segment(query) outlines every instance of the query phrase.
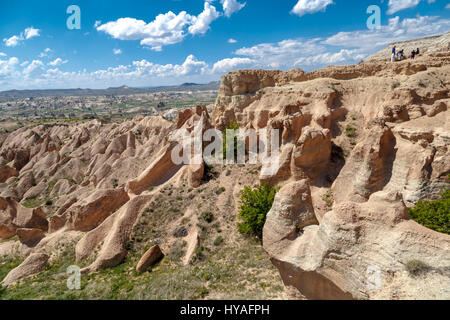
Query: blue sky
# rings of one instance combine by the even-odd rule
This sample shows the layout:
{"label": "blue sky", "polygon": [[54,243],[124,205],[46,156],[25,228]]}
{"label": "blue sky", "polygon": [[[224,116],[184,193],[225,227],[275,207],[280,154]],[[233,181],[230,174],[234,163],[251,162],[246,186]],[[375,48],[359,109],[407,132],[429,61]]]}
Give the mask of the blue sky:
{"label": "blue sky", "polygon": [[[48,88],[103,88],[125,84],[131,86],[155,86],[195,82],[204,83],[219,79],[222,74],[234,69],[247,68],[288,69],[301,68],[307,71],[329,65],[351,64],[384,47],[390,42],[443,33],[450,31],[450,5],[448,0],[269,0],[132,0],[123,1],[102,0],[30,0],[26,1],[0,1],[0,90]],[[66,25],[68,6],[74,4],[81,9],[81,30],[69,30]],[[369,31],[366,22],[370,15],[365,12],[370,5],[377,5],[381,10],[381,27]]]}

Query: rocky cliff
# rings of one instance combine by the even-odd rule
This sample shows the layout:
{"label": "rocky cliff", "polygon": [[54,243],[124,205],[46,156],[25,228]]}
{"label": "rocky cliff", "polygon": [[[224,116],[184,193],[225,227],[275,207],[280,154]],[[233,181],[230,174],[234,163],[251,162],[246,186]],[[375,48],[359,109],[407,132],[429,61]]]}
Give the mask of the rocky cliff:
{"label": "rocky cliff", "polygon": [[[407,206],[412,206],[420,200],[435,198],[450,186],[449,176],[450,166],[449,53],[446,42],[441,39],[446,36],[420,41],[422,49],[426,41],[440,41],[444,46],[433,48],[416,59],[393,63],[372,59],[355,66],[331,67],[308,73],[296,69],[288,72],[249,70],[232,72],[223,77],[215,109],[212,116],[213,124],[222,129],[232,120],[236,121],[243,127],[253,129],[265,128],[281,130],[281,169],[273,176],[260,176],[260,181],[268,181],[282,187],[268,216],[264,231],[264,247],[279,270],[286,285],[295,287],[307,299],[381,299],[449,298],[450,237],[422,227],[408,217]],[[435,270],[422,279],[410,278],[404,267],[413,259],[424,261]],[[376,287],[371,282],[374,271],[379,282]]]}

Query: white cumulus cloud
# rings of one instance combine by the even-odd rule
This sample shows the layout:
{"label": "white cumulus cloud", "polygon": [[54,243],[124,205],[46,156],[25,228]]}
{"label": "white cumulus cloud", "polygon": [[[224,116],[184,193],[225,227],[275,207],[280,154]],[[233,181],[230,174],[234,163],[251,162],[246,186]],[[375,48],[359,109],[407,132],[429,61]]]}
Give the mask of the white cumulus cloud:
{"label": "white cumulus cloud", "polygon": [[122,54],[122,50],[120,49],[113,49],[113,53],[114,55],[118,55]]}
{"label": "white cumulus cloud", "polygon": [[227,58],[217,62],[213,65],[212,72],[213,73],[224,73],[228,72],[232,70],[239,69],[245,66],[248,67],[253,64],[255,63],[255,61],[251,59],[247,58]]}
{"label": "white cumulus cloud", "polygon": [[32,27],[28,27],[30,28],[27,28],[22,32],[18,35],[14,35],[9,38],[7,38],[3,39],[3,41],[7,47],[14,47],[20,44],[22,41],[30,39],[34,37],[40,36],[40,30]]}
{"label": "white cumulus cloud", "polygon": [[307,14],[312,14],[321,11],[325,11],[328,6],[335,3],[331,0],[299,0],[292,10],[291,12],[301,17]]}
{"label": "white cumulus cloud", "polygon": [[235,0],[221,0],[224,13],[219,12],[213,4],[216,0],[205,0],[203,11],[197,15],[188,14],[185,10],[177,14],[170,11],[164,14],[159,14],[153,21],[148,23],[143,20],[127,17],[105,23],[105,24],[95,23],[96,29],[109,35],[116,39],[123,40],[140,40],[141,45],[150,47],[153,51],[161,51],[164,46],[172,45],[183,41],[188,34],[197,35],[204,35],[210,28],[211,24],[221,16],[225,15],[229,17],[234,13],[242,9],[247,3],[241,3]]}
{"label": "white cumulus cloud", "polygon": [[0,60],[0,79],[4,78],[3,77],[3,76],[12,74],[15,69],[15,66],[19,63],[19,59],[15,57],[12,57],[7,60]]}
{"label": "white cumulus cloud", "polygon": [[222,5],[223,7],[224,13],[226,17],[231,17],[232,14],[239,11],[245,7],[246,3],[240,3],[236,0],[221,0]]}
{"label": "white cumulus cloud", "polygon": [[141,40],[141,45],[149,46],[156,51],[161,51],[162,47],[163,46],[177,43],[182,41],[186,34],[184,30],[185,26],[191,24],[193,17],[188,14],[184,11],[183,11],[176,15],[172,12],[158,15],[155,20],[147,24],[145,21],[132,18],[121,18],[116,21],[109,22],[105,24],[98,26],[96,30],[104,32],[116,39],[125,40]]}
{"label": "white cumulus cloud", "polygon": [[52,51],[50,48],[46,48],[44,51],[39,54],[39,58],[47,57]]}
{"label": "white cumulus cloud", "polygon": [[201,35],[206,33],[210,28],[210,24],[215,20],[220,17],[220,13],[218,12],[214,6],[210,5],[210,3],[206,2],[204,4],[204,11],[197,17],[195,17],[191,20],[193,20],[193,24],[188,28],[190,34],[196,35],[200,34]]}
{"label": "white cumulus cloud", "polygon": [[[423,0],[389,0],[388,6],[389,8],[387,12],[389,14],[393,14],[402,10],[415,7]],[[434,0],[427,0],[428,3],[433,3],[436,1]]]}
{"label": "white cumulus cloud", "polygon": [[28,39],[39,36],[40,34],[40,30],[38,29],[32,28],[34,27],[29,27],[24,30],[24,33],[25,39]]}
{"label": "white cumulus cloud", "polygon": [[64,60],[60,58],[56,58],[56,59],[48,63],[49,66],[60,66],[60,65],[68,63],[68,60]]}

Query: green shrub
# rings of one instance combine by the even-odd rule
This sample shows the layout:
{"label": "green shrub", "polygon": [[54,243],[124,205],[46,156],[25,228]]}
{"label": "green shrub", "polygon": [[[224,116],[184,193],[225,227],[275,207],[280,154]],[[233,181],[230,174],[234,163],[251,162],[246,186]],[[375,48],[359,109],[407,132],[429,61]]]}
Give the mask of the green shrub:
{"label": "green shrub", "polygon": [[266,216],[273,204],[276,193],[279,189],[270,186],[269,184],[264,184],[252,189],[249,187],[245,187],[241,192],[239,212],[239,217],[244,221],[238,224],[238,231],[245,235],[255,235],[261,239],[264,225],[266,220]]}
{"label": "green shrub", "polygon": [[391,84],[391,89],[393,90],[399,87],[400,86],[400,82],[396,81],[395,82]]}
{"label": "green shrub", "polygon": [[218,236],[214,241],[214,246],[220,246],[223,242],[223,238],[220,236]]}
{"label": "green shrub", "polygon": [[355,137],[356,135],[356,129],[350,125],[347,125],[347,126],[345,130],[345,134],[349,137]]}
{"label": "green shrub", "polygon": [[430,229],[443,233],[450,234],[450,190],[446,190],[442,195],[442,198],[438,200],[432,201],[419,201],[415,207],[408,209],[409,214],[411,218],[420,224]]}
{"label": "green shrub", "polygon": [[427,272],[430,268],[427,264],[419,260],[412,260],[406,263],[406,269],[411,276],[418,276]]}
{"label": "green shrub", "polygon": [[201,219],[202,219],[208,223],[211,223],[213,221],[214,217],[212,213],[213,212],[208,211],[201,213]]}

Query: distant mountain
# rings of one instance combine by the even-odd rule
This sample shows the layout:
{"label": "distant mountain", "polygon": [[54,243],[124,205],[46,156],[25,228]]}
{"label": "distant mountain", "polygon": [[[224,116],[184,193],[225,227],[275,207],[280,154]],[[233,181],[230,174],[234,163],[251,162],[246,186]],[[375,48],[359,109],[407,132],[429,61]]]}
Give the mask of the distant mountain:
{"label": "distant mountain", "polygon": [[37,90],[12,90],[0,92],[0,102],[15,99],[52,96],[56,97],[69,96],[91,96],[102,95],[106,96],[117,95],[143,94],[148,93],[178,91],[202,91],[211,90],[218,91],[220,83],[219,81],[214,81],[207,84],[185,83],[175,86],[147,87],[149,88],[135,88],[124,85],[119,87],[112,87],[105,89],[83,89],[79,88],[75,89],[59,89]]}

